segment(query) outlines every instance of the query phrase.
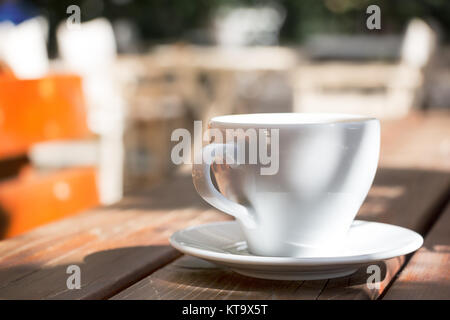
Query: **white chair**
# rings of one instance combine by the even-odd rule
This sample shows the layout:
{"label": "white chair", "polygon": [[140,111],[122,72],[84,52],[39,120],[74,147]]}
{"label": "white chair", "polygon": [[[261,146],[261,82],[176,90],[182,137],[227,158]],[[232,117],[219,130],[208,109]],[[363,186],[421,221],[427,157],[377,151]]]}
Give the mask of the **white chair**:
{"label": "white chair", "polygon": [[48,73],[49,65],[47,50],[46,45],[48,30],[48,23],[46,19],[42,17],[36,17],[15,25],[9,22],[4,22],[0,23],[0,60],[3,60],[12,70],[17,77],[23,79],[30,79],[42,77]]}
{"label": "white chair", "polygon": [[[329,61],[320,63],[316,62],[299,66],[294,76],[294,109],[298,112],[331,112],[356,113],[385,118],[400,117],[408,113],[411,108],[421,105],[423,96],[424,71],[431,58],[436,46],[436,34],[423,20],[415,19],[409,23],[400,48],[399,59],[395,62],[355,62]],[[352,47],[347,49],[358,51],[355,41]],[[342,44],[339,44],[340,55],[342,58]]]}
{"label": "white chair", "polygon": [[109,21],[102,18],[80,24],[80,28],[69,28],[65,23],[61,23],[57,30],[57,39],[59,51],[62,62],[66,69],[79,74],[83,77],[83,86],[88,108],[88,125],[91,131],[99,135],[99,149],[98,156],[100,200],[104,204],[114,203],[122,198],[123,190],[123,138],[124,116],[124,103],[115,79],[114,66],[116,59],[116,46],[113,29]]}

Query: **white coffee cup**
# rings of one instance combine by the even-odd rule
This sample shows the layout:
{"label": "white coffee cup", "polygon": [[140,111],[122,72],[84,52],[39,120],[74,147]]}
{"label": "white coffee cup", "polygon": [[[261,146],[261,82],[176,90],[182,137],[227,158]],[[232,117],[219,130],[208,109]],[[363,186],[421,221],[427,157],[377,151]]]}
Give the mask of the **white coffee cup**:
{"label": "white coffee cup", "polygon": [[[233,157],[232,152],[245,150],[249,153],[251,140],[246,135],[244,147],[236,142],[211,143],[203,148],[203,152],[216,157],[211,161],[206,161],[193,165],[193,181],[197,191],[207,202],[218,209],[235,217],[239,223],[246,238],[249,251],[254,255],[307,257],[330,256],[340,252],[347,233],[372,184],[377,168],[380,144],[380,125],[377,119],[355,115],[318,113],[271,113],[218,116],[210,121],[209,127],[225,134],[227,129],[242,129],[241,134],[249,129],[270,132],[274,129],[278,132],[278,138],[276,142],[272,137],[264,142],[270,146],[278,142],[278,152],[271,157],[278,156],[278,171],[274,174],[262,174],[262,170],[267,164],[256,163],[220,164],[220,158]],[[258,144],[263,140],[262,136],[257,136]],[[211,176],[211,170],[214,174],[215,184]]]}

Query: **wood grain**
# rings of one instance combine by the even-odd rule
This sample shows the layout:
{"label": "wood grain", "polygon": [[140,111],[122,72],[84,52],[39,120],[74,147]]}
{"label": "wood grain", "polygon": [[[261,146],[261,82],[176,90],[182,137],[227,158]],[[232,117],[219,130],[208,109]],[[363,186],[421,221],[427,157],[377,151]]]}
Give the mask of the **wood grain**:
{"label": "wood grain", "polygon": [[[168,246],[167,238],[177,229],[214,220],[228,219],[225,215],[215,212],[204,205],[196,194],[189,176],[182,176],[151,190],[145,190],[130,196],[116,206],[89,211],[72,218],[62,220],[18,237],[0,243],[0,298],[7,299],[98,299],[108,297],[126,287],[179,256],[178,252]],[[71,263],[81,267],[81,290],[68,290],[66,284],[67,277],[66,270]],[[176,194],[176,203],[172,196]]]}
{"label": "wood grain", "polygon": [[[230,218],[206,205],[195,192],[190,176],[181,176],[150,189],[141,190],[127,197],[119,204],[111,207],[99,208],[42,227],[20,236],[0,242],[0,299],[97,299],[110,297],[156,299],[181,298],[204,299],[213,298],[260,299],[377,298],[405,262],[402,258],[381,262],[385,276],[380,290],[366,290],[362,281],[366,276],[363,269],[351,277],[328,281],[276,282],[246,278],[227,270],[222,270],[190,257],[175,259],[181,255],[168,245],[168,237],[176,230],[193,225]],[[450,183],[449,170],[449,150],[446,146],[450,135],[450,116],[432,115],[419,116],[383,124],[382,146],[380,168],[369,196],[359,214],[359,218],[393,223],[424,232],[436,218],[436,207],[447,197]],[[68,290],[66,284],[66,267],[71,264],[78,264],[81,268],[81,290]]]}
{"label": "wood grain", "polygon": [[381,152],[380,167],[399,168],[424,169],[450,172],[450,111],[438,111],[423,113],[411,113],[406,119],[385,121],[381,122]]}
{"label": "wood grain", "polygon": [[[353,275],[346,277],[321,281],[274,281],[253,279],[236,274],[231,271],[199,262],[196,258],[186,256],[158,270],[144,279],[113,297],[113,299],[376,299],[388,285],[405,261],[404,256],[379,263],[382,273],[382,279],[379,289],[367,289],[366,282],[368,277],[366,265]],[[420,232],[424,231],[432,216],[435,204],[441,202],[447,196],[450,183],[450,178],[448,174],[418,170],[380,169],[378,173],[373,187],[358,216],[361,219],[391,223],[407,227]]]}
{"label": "wood grain", "polygon": [[[382,146],[380,163],[381,167],[376,176],[374,185],[358,215],[362,219],[377,221],[399,225],[424,233],[435,219],[440,204],[447,199],[450,185],[449,167],[450,153],[446,148],[450,135],[450,120],[448,116],[436,115],[420,116],[413,114],[407,120],[382,123]],[[325,281],[272,281],[247,278],[234,273],[229,270],[209,266],[192,257],[183,257],[156,272],[115,296],[114,299],[249,299],[375,299],[379,297],[403,265],[405,258],[401,257],[378,263],[384,273],[379,289],[368,289],[366,282],[368,276],[366,266],[353,275],[347,277]]]}
{"label": "wood grain", "polygon": [[384,299],[441,299],[450,300],[450,205],[448,205],[444,213],[435,224],[427,236],[423,247],[415,253],[410,261],[402,271],[384,297]]}

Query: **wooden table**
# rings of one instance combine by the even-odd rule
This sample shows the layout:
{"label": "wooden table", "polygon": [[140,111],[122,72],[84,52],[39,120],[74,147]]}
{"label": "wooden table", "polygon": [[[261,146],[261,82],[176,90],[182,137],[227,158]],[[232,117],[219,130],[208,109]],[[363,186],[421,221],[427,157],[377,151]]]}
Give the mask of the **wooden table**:
{"label": "wooden table", "polygon": [[[450,113],[414,113],[405,119],[382,123],[382,145],[380,165],[373,186],[357,218],[395,224],[415,230],[425,237],[425,245],[413,255],[379,262],[383,274],[379,289],[369,289],[366,284],[368,275],[364,266],[355,274],[343,278],[313,281],[273,281],[248,278],[197,259],[182,255],[168,245],[168,237],[175,231],[185,227],[229,218],[205,204],[195,192],[189,175],[182,175],[148,190],[140,190],[114,206],[95,209],[39,228],[23,235],[0,242],[0,299],[245,299],[409,299],[424,298],[450,299],[450,232],[450,206],[448,202],[450,191]],[[81,289],[68,290],[67,285],[67,266],[77,264],[81,270]]]}

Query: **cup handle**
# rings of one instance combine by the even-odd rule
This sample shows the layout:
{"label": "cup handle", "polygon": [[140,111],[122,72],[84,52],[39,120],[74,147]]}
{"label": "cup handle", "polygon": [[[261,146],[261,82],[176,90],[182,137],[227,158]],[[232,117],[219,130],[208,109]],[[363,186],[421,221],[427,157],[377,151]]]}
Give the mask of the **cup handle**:
{"label": "cup handle", "polygon": [[225,149],[224,159],[230,150],[234,153],[235,146],[232,144],[212,143],[202,148],[202,154],[206,154],[211,155],[211,161],[203,161],[199,164],[194,163],[192,169],[192,176],[194,185],[199,195],[207,202],[214,207],[234,217],[242,222],[245,226],[250,227],[255,226],[255,220],[248,208],[243,205],[239,204],[228,199],[217,190],[213,184],[211,178],[210,168],[214,160],[212,159],[216,156],[217,150],[223,152]]}

